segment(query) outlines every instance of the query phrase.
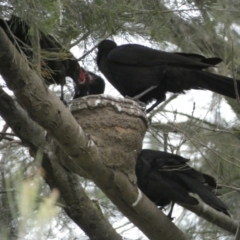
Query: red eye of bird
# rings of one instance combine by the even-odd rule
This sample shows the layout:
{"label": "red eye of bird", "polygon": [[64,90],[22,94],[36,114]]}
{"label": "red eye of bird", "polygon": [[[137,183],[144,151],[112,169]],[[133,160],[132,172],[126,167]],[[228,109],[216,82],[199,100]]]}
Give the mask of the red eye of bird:
{"label": "red eye of bird", "polygon": [[80,79],[80,83],[85,83],[86,79],[85,73],[80,67],[80,77],[79,75]]}

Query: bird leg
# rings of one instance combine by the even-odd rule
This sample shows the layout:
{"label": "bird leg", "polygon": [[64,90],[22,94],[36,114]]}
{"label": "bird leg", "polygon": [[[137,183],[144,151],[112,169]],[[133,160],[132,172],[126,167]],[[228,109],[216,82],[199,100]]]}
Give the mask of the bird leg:
{"label": "bird leg", "polygon": [[61,85],[61,93],[60,100],[64,101],[64,94],[63,89],[63,85]]}
{"label": "bird leg", "polygon": [[146,104],[145,103],[140,101],[141,100],[137,100],[131,97],[127,96],[124,97],[131,100],[133,100],[139,104],[145,111],[146,107]]}
{"label": "bird leg", "polygon": [[147,89],[141,93],[133,97],[134,100],[138,100],[139,99],[146,94],[152,90],[158,87],[159,86],[151,86],[151,87]]}
{"label": "bird leg", "polygon": [[163,101],[161,100],[157,100],[153,105],[146,110],[146,113],[149,113],[150,112]]}
{"label": "bird leg", "polygon": [[172,218],[172,214],[174,206],[174,204],[175,204],[172,200],[170,210],[167,216],[169,219],[170,217],[171,222],[174,218]]}
{"label": "bird leg", "polygon": [[164,206],[159,207],[159,208],[162,212],[164,210],[165,211],[166,210]]}
{"label": "bird leg", "polygon": [[66,107],[67,106],[67,102],[64,100],[64,96],[63,87],[65,86],[61,85],[61,94],[60,99]]}

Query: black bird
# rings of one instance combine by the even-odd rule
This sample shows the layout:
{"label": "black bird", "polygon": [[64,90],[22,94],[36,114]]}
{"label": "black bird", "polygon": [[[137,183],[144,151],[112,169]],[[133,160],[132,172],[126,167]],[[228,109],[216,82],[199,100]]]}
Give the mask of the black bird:
{"label": "black bird", "polygon": [[[236,98],[234,83],[233,79],[201,70],[214,66],[223,60],[219,58],[207,58],[198,54],[178,53],[170,53],[150,48],[136,44],[128,44],[117,46],[115,42],[110,40],[102,40],[98,46],[97,63],[100,70],[114,87],[124,96],[128,96],[141,101],[147,104],[155,100],[157,101],[146,111],[149,112],[160,103],[166,99],[166,92],[180,93],[184,93],[184,90],[197,89],[206,89],[232,98]],[[237,79],[237,90],[240,96],[240,81]]]}
{"label": "black bird", "polygon": [[[63,87],[66,83],[65,79],[68,75],[74,81],[76,85],[79,85],[81,81],[80,73],[81,73],[79,64],[76,58],[72,54],[71,52],[63,48],[51,35],[47,35],[40,31],[39,36],[40,41],[39,43],[41,50],[41,66],[42,70],[41,73],[47,85],[56,83],[61,85],[61,98],[63,101]],[[30,31],[30,26],[24,21],[20,18],[13,15],[10,20],[6,20],[0,19],[0,26],[4,31],[12,43],[15,45],[19,52],[24,53],[31,62],[33,56],[33,52],[31,38],[29,33]]]}
{"label": "black bird", "polygon": [[81,71],[80,76],[80,81],[78,85],[75,84],[75,94],[73,98],[74,99],[85,96],[90,95],[95,95],[104,93],[105,87],[105,83],[103,79],[99,76],[89,71],[87,71],[81,67],[80,70]]}
{"label": "black bird", "polygon": [[216,181],[213,177],[195,170],[186,164],[189,160],[177,155],[159,151],[145,149],[142,150],[137,159],[136,168],[137,183],[139,188],[149,199],[162,208],[172,202],[171,209],[168,216],[171,218],[174,202],[192,205],[196,205],[200,202],[194,197],[189,195],[189,193],[195,193],[208,205],[217,210],[229,216],[228,210],[225,204],[214,194],[212,190],[217,189]]}

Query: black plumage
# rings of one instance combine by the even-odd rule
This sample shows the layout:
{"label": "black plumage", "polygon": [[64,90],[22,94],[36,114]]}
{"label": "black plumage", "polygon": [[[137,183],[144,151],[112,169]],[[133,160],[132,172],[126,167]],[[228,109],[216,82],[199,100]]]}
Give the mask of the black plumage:
{"label": "black plumage", "polygon": [[87,71],[81,67],[80,70],[81,71],[80,76],[80,81],[78,85],[75,84],[75,94],[73,98],[74,99],[85,96],[90,95],[95,95],[104,93],[105,87],[105,83],[103,79],[99,76],[93,73],[94,72]]}
{"label": "black plumage", "polygon": [[[200,202],[194,197],[189,195],[189,193],[195,193],[208,205],[217,210],[229,216],[227,206],[211,191],[217,188],[216,182],[214,178],[208,175],[195,170],[187,164],[189,160],[177,155],[159,151],[145,149],[141,151],[138,157],[136,165],[136,173],[138,186],[145,195],[158,206],[163,207],[171,203],[181,203],[191,205],[196,205]],[[171,216],[172,208],[170,211],[170,218]]]}
{"label": "black plumage", "polygon": [[[155,104],[146,111],[149,112],[160,103],[165,100],[167,92],[182,93],[186,90],[195,89],[206,89],[232,98],[236,98],[234,83],[232,78],[222,76],[202,70],[212,67],[221,62],[221,58],[207,58],[199,54],[177,53],[170,53],[150,48],[136,44],[128,44],[117,46],[115,42],[110,40],[102,40],[98,46],[97,63],[100,70],[114,87],[124,96],[133,97],[147,104],[155,100]],[[240,81],[236,80],[238,93],[240,93]]]}
{"label": "black plumage", "polygon": [[[41,73],[47,85],[56,83],[61,85],[61,99],[63,99],[63,87],[66,83],[65,79],[67,76],[71,78],[77,86],[81,82],[80,75],[80,67],[77,59],[73,56],[71,52],[63,48],[51,35],[47,35],[40,31],[39,32],[39,43],[41,50]],[[13,15],[10,20],[6,20],[0,19],[0,26],[4,31],[8,37],[15,46],[20,52],[25,54],[30,61],[32,60],[33,54],[32,44],[30,34],[30,26],[24,21],[20,18]]]}

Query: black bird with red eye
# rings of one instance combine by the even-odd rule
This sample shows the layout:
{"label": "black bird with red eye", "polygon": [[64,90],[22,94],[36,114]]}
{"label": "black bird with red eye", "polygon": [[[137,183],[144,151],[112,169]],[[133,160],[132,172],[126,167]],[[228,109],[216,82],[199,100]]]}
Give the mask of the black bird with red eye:
{"label": "black bird with red eye", "polygon": [[104,93],[105,87],[105,83],[103,79],[99,76],[91,72],[86,70],[81,67],[80,70],[80,81],[76,84],[75,85],[75,94],[73,98],[75,99],[81,97],[89,95],[95,95]]}
{"label": "black bird with red eye", "polygon": [[[45,81],[47,85],[56,84],[61,85],[61,100],[63,100],[63,87],[67,81],[65,79],[68,75],[74,82],[78,82],[80,77],[80,67],[77,59],[73,56],[71,52],[63,48],[51,35],[47,35],[39,30],[39,43],[41,50],[41,74]],[[6,20],[0,19],[0,26],[4,31],[10,40],[15,46],[19,52],[24,53],[30,62],[32,61],[33,55],[32,43],[30,33],[30,26],[23,20],[17,16],[13,15],[10,20]]]}
{"label": "black bird with red eye", "polygon": [[[103,79],[96,75],[81,68],[77,60],[70,51],[63,48],[51,35],[47,35],[39,30],[39,43],[41,50],[41,74],[45,81],[46,85],[57,84],[61,85],[61,95],[60,99],[64,101],[63,85],[65,85],[67,76],[71,78],[74,82],[75,86],[75,93],[74,98],[81,97],[91,94],[100,94],[104,92],[105,83],[104,83]],[[30,62],[32,61],[33,55],[32,43],[30,33],[30,26],[23,20],[17,16],[13,15],[10,20],[6,20],[0,19],[0,26],[8,37],[12,43],[13,43],[20,53],[24,53]]]}

